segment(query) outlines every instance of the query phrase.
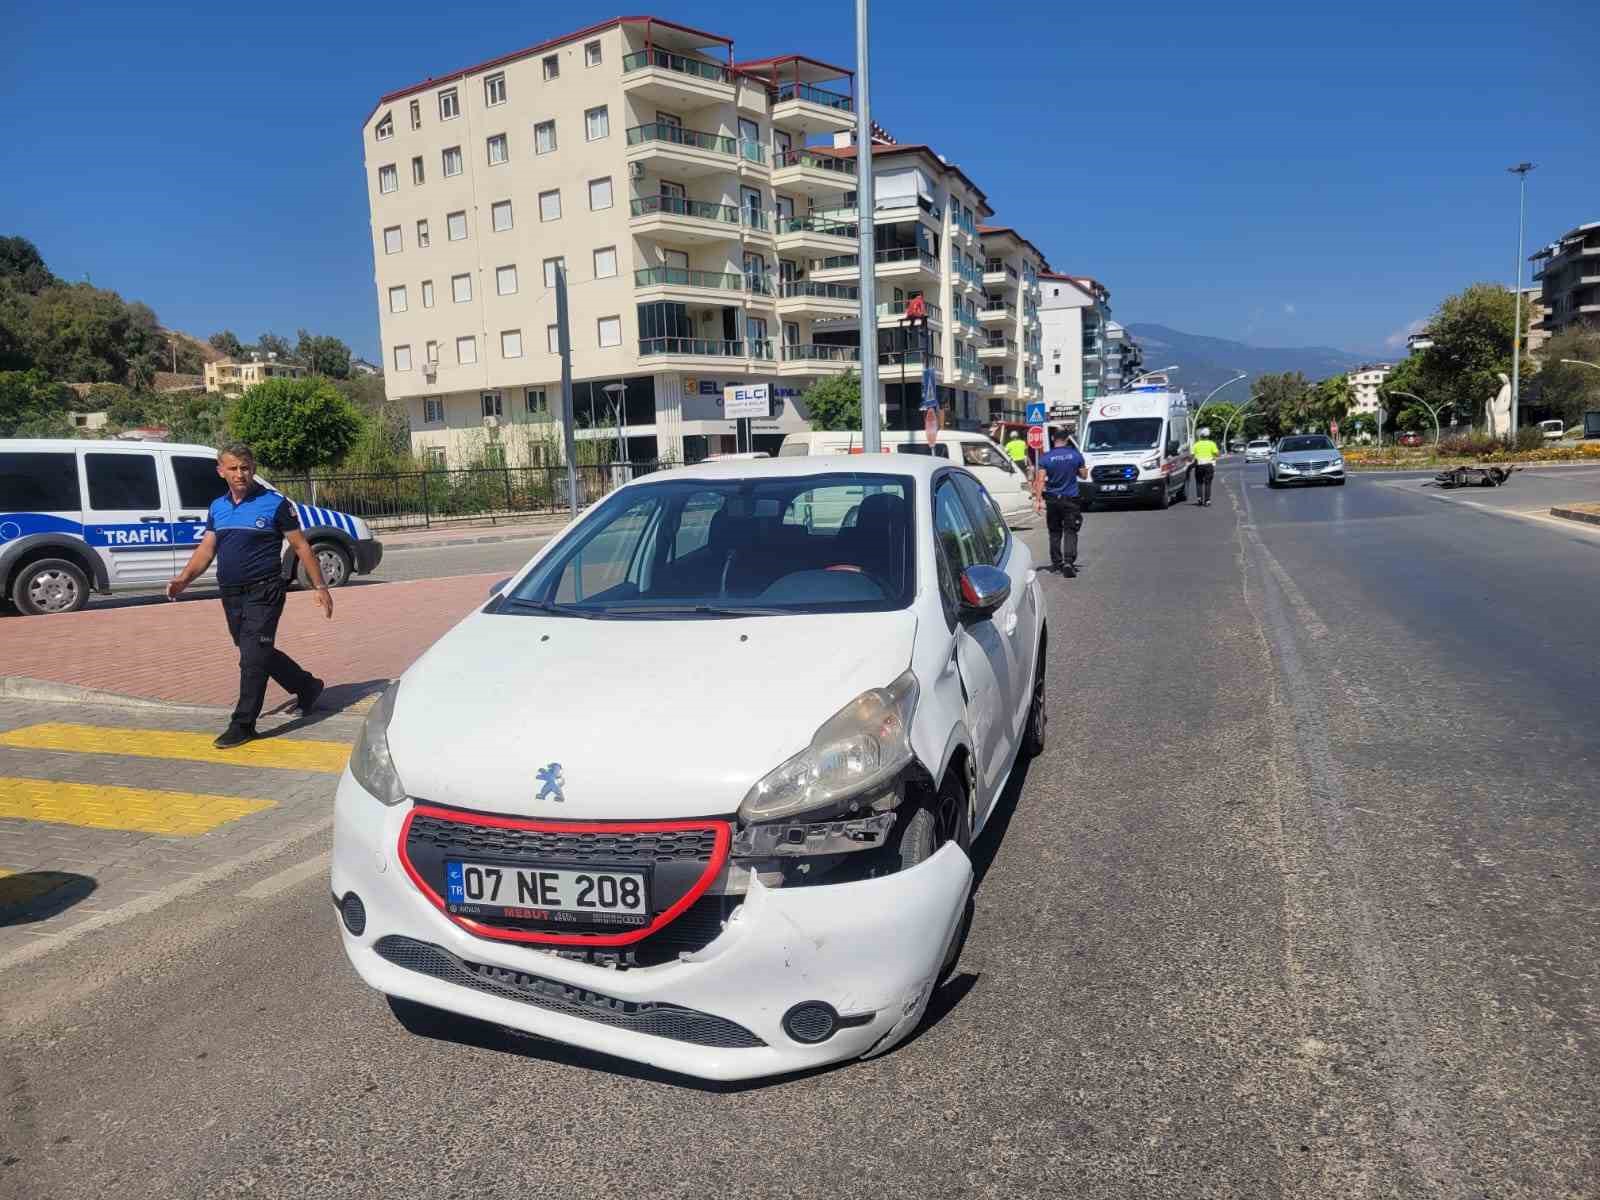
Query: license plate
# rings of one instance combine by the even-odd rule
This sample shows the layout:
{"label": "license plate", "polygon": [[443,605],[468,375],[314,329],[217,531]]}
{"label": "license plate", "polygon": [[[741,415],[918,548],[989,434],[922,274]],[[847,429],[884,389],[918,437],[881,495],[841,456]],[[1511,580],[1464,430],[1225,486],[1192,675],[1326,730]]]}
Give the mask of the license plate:
{"label": "license plate", "polygon": [[1106,484],[1102,485],[1103,490],[1118,492],[1123,492],[1128,490],[1128,485],[1119,483],[1117,484]]}
{"label": "license plate", "polygon": [[644,925],[650,913],[646,874],[640,872],[579,868],[511,866],[454,861],[446,861],[446,902],[449,913],[468,916],[495,916],[567,924]]}

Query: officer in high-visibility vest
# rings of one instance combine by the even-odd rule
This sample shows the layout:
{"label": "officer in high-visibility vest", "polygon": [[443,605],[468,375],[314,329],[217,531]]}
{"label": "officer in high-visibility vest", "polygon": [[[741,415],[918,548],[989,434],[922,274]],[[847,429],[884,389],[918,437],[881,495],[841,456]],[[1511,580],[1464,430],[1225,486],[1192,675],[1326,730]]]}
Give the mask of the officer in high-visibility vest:
{"label": "officer in high-visibility vest", "polygon": [[1020,430],[1016,430],[1005,444],[1004,451],[1022,473],[1027,476],[1029,472],[1029,452],[1027,443]]}
{"label": "officer in high-visibility vest", "polygon": [[1196,502],[1199,506],[1210,506],[1211,496],[1216,461],[1220,454],[1220,448],[1216,442],[1211,440],[1209,427],[1202,427],[1197,432],[1197,438],[1192,447],[1192,451],[1196,464],[1195,470]]}

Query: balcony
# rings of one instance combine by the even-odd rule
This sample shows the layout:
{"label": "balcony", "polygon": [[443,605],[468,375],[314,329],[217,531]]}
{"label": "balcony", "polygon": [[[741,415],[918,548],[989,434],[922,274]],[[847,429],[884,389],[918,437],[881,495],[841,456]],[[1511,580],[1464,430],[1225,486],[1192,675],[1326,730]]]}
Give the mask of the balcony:
{"label": "balcony", "polygon": [[1003,361],[1016,353],[1017,344],[1013,338],[992,338],[978,349],[978,358],[984,362]]}
{"label": "balcony", "polygon": [[[938,262],[932,255],[915,247],[895,247],[876,251],[876,277],[883,279],[899,279],[924,275],[937,278],[940,270]],[[857,254],[841,254],[821,258],[815,266],[812,274],[839,272],[839,282],[859,275],[859,262]]]}
{"label": "balcony", "polygon": [[858,240],[858,226],[820,218],[813,214],[805,217],[784,217],[777,220],[777,247],[780,252],[806,253],[822,257],[847,252]]}
{"label": "balcony", "polygon": [[777,303],[779,314],[783,316],[810,314],[816,317],[840,319],[856,316],[860,311],[859,288],[855,285],[832,283],[820,283],[809,280],[789,280],[781,283]]}
{"label": "balcony", "polygon": [[704,244],[737,238],[741,219],[741,210],[735,206],[684,199],[673,196],[644,196],[630,203],[630,231],[643,236],[668,237],[675,243]]}
{"label": "balcony", "polygon": [[982,284],[987,287],[1015,290],[1020,287],[1020,277],[1018,272],[1001,260],[992,259],[986,261],[981,278]]}
{"label": "balcony", "polygon": [[746,289],[746,277],[740,274],[667,267],[655,267],[636,270],[634,276],[639,302],[668,299],[703,300],[711,299],[724,304],[737,304],[736,298],[728,293],[743,293]]}
{"label": "balcony", "polygon": [[[884,382],[915,383],[921,381],[923,373],[924,353],[918,349],[879,351],[879,379]],[[928,357],[934,367],[936,378],[942,377],[942,356],[937,350]]]}
{"label": "balcony", "polygon": [[828,196],[838,192],[854,190],[856,183],[856,161],[852,158],[846,158],[804,150],[790,150],[774,154],[772,184],[776,190],[801,194],[814,198]]}
{"label": "balcony", "polygon": [[730,171],[735,167],[739,146],[735,138],[685,128],[669,122],[659,122],[629,128],[626,132],[627,161],[647,163],[659,174],[684,177],[700,176]]}
{"label": "balcony", "polygon": [[[745,341],[674,337],[645,338],[639,341],[639,357],[661,367],[724,368],[746,365],[752,356],[747,351],[750,345]],[[770,341],[767,341],[768,351],[766,357],[770,358]]]}
{"label": "balcony", "polygon": [[727,67],[694,57],[656,49],[628,53],[622,60],[623,90],[630,97],[683,107],[733,101],[735,94],[735,87]]}
{"label": "balcony", "polygon": [[822,344],[786,344],[781,347],[780,375],[837,375],[860,369],[860,346]]}
{"label": "balcony", "polygon": [[[908,301],[890,301],[876,304],[876,311],[880,324],[897,324],[905,322],[905,313]],[[929,326],[937,329],[943,325],[942,309],[937,305],[924,300]]]}
{"label": "balcony", "polygon": [[1021,390],[1015,376],[1009,375],[987,375],[985,379],[983,391],[991,399],[1006,399],[1019,398]]}
{"label": "balcony", "polygon": [[1016,309],[1014,305],[1008,302],[995,303],[991,301],[984,304],[979,310],[978,315],[980,323],[986,327],[996,327],[1015,322],[1016,318]]}
{"label": "balcony", "polygon": [[772,104],[772,120],[777,125],[801,129],[807,133],[820,132],[832,133],[849,131],[856,126],[852,97],[804,83],[783,83],[769,92]]}

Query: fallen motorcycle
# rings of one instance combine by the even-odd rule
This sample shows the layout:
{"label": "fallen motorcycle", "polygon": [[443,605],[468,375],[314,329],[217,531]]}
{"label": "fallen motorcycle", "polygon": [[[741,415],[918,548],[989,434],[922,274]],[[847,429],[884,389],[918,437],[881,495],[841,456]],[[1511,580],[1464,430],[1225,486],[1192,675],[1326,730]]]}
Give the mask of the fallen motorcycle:
{"label": "fallen motorcycle", "polygon": [[1435,486],[1445,489],[1468,487],[1500,487],[1507,483],[1518,467],[1478,466],[1462,466],[1442,470],[1431,481],[1425,482],[1423,486]]}

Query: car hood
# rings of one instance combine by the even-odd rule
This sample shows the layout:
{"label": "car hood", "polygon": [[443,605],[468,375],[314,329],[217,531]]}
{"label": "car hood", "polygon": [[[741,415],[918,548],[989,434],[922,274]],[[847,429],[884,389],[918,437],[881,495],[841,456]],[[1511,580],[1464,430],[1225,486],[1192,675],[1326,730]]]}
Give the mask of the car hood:
{"label": "car hood", "polygon": [[1294,464],[1313,462],[1326,462],[1340,459],[1341,453],[1336,449],[1324,449],[1320,450],[1280,452],[1273,455],[1279,462]]}
{"label": "car hood", "polygon": [[[572,819],[652,819],[732,814],[757,779],[806,746],[818,727],[860,693],[892,682],[910,663],[917,621],[910,610],[884,613],[675,620],[607,620],[477,613],[446,634],[403,677],[387,738],[396,769],[409,795],[438,803],[504,814]],[[541,799],[537,772],[560,763],[564,800]]]}

